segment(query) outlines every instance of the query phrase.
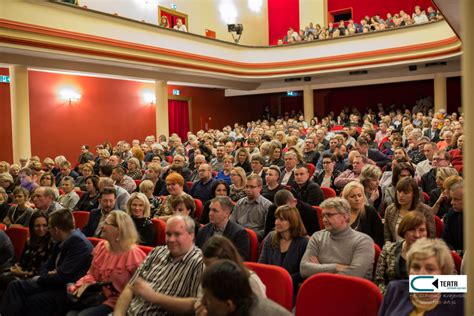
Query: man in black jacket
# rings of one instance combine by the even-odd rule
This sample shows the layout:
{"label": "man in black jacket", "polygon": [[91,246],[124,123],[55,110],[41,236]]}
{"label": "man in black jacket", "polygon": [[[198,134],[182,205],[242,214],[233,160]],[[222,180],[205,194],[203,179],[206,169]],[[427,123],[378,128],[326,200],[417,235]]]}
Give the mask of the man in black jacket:
{"label": "man in black jacket", "polygon": [[320,186],[316,183],[310,180],[310,176],[308,170],[305,166],[299,165],[296,169],[294,173],[295,177],[295,183],[293,187],[292,191],[296,199],[307,203],[312,206],[318,206],[324,200],[324,196]]}
{"label": "man in black jacket", "polygon": [[232,241],[234,245],[245,260],[249,260],[250,252],[250,243],[248,235],[244,227],[230,220],[230,216],[232,211],[233,205],[231,200],[227,197],[216,197],[210,201],[209,223],[200,229],[196,237],[196,244],[199,248],[203,247],[206,241],[214,235],[221,235]]}
{"label": "man in black jacket", "polygon": [[99,204],[100,202],[100,208],[91,211],[88,222],[82,231],[87,237],[99,237],[101,230],[101,225],[105,219],[106,216],[114,209],[116,201],[116,192],[114,187],[104,187],[100,193]]}
{"label": "man in black jacket", "polygon": [[298,210],[303,223],[309,236],[316,232],[320,230],[319,221],[318,222],[317,211],[312,206],[304,202],[297,200],[290,191],[286,190],[281,190],[275,194],[275,204],[270,206],[268,210],[265,222],[264,233],[264,237],[275,228],[275,212],[278,207],[284,205],[288,205],[296,207]]}
{"label": "man in black jacket", "polygon": [[40,275],[31,279],[14,281],[10,283],[0,306],[0,315],[15,315],[61,315],[65,308],[66,296],[66,284],[75,282],[81,277],[85,275],[88,270],[92,260],[92,253],[93,246],[79,230],[75,230],[74,219],[71,211],[67,209],[62,209],[52,213],[49,217],[49,230],[53,239],[57,241],[53,249],[52,254],[42,267],[40,271]]}

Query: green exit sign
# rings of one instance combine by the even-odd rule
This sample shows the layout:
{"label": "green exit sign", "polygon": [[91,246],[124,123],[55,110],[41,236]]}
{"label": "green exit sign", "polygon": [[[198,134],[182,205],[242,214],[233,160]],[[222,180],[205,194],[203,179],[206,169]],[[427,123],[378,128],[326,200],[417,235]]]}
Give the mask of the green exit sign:
{"label": "green exit sign", "polygon": [[8,76],[0,76],[0,83],[10,83],[10,77]]}
{"label": "green exit sign", "polygon": [[180,90],[174,89],[173,90],[173,95],[179,96],[180,94]]}

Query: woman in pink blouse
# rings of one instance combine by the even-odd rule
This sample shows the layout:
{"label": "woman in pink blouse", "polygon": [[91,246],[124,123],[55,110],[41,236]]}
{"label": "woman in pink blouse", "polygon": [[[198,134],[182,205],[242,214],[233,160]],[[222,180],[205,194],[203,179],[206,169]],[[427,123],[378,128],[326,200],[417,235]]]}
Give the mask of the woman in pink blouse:
{"label": "woman in pink blouse", "polygon": [[[98,243],[93,252],[93,258],[91,266],[87,274],[80,279],[73,285],[68,287],[69,294],[73,297],[79,298],[79,302],[72,309],[67,315],[78,315],[82,316],[91,315],[107,315],[113,312],[117,300],[119,296],[131,277],[144,259],[146,255],[138,246],[138,234],[131,218],[127,213],[120,211],[112,211],[105,220],[102,226],[101,236],[104,240]],[[102,286],[103,301],[80,299],[87,287],[100,282],[109,284]]]}

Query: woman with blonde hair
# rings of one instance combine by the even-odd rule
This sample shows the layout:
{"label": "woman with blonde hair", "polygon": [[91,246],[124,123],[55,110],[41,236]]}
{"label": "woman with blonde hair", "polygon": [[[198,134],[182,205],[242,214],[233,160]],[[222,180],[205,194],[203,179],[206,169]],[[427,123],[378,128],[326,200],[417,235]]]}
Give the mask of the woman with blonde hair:
{"label": "woman with blonde hair", "polygon": [[[388,284],[379,313],[380,316],[399,315],[463,315],[464,311],[464,303],[462,295],[455,295],[447,293],[409,293],[409,280],[402,280],[398,281],[393,281]],[[415,242],[407,253],[407,269],[409,275],[452,275],[456,274],[452,257],[449,249],[444,241],[440,239],[432,239],[422,238]]]}
{"label": "woman with blonde hair", "polygon": [[450,207],[450,202],[445,189],[444,191],[444,186],[445,180],[451,176],[458,176],[458,173],[456,169],[452,167],[437,167],[436,170],[436,180],[437,188],[430,192],[430,199],[428,204],[432,207],[434,213],[441,218],[446,214]]}
{"label": "woman with blonde hair", "polygon": [[128,168],[127,175],[129,176],[134,180],[141,180],[142,178],[141,166],[140,162],[137,158],[133,157],[127,161],[127,170]]}
{"label": "woman with blonde hair", "polygon": [[150,204],[148,199],[144,193],[134,192],[130,197],[127,202],[126,206],[127,212],[131,217],[138,233],[140,237],[140,244],[147,246],[155,246],[155,229],[153,224],[150,219]]}
{"label": "woman with blonde hair", "polygon": [[[144,259],[146,255],[137,245],[138,241],[138,234],[131,218],[126,212],[115,210],[109,213],[102,224],[101,235],[104,240],[98,243],[94,249],[92,262],[88,272],[73,285],[69,286],[67,290],[70,296],[80,301],[71,305],[69,315],[107,315],[113,312],[116,303],[118,298],[130,279]],[[103,301],[90,304],[81,303],[81,296],[88,287],[97,283],[101,283],[101,292],[103,296]]]}
{"label": "woman with blonde hair", "polygon": [[246,196],[245,190],[246,180],[247,182],[245,170],[243,168],[239,167],[234,167],[230,173],[231,181],[229,197],[235,202],[236,202],[240,199]]}
{"label": "woman with blonde hair", "polygon": [[247,149],[242,147],[237,150],[235,155],[236,157],[236,162],[234,166],[235,167],[240,167],[244,169],[246,173],[252,171],[250,161],[250,155]]}
{"label": "woman with blonde hair", "polygon": [[382,210],[382,192],[379,179],[380,179],[382,173],[379,167],[375,165],[368,164],[363,167],[359,179],[360,183],[364,186],[365,195],[367,200],[368,205],[373,206],[376,211],[380,213]]}
{"label": "woman with blonde hair", "polygon": [[275,165],[281,168],[284,167],[284,161],[282,158],[282,149],[281,144],[277,141],[272,141],[270,144],[268,165]]}
{"label": "woman with blonde hair", "polygon": [[270,233],[264,240],[261,254],[258,262],[268,264],[280,266],[287,270],[290,274],[294,285],[294,293],[296,294],[298,290],[298,286],[303,280],[300,274],[300,262],[306,250],[308,240],[306,237],[307,233],[297,208],[289,205],[282,205],[277,208],[275,212],[275,230]]}
{"label": "woman with blonde hair", "polygon": [[352,229],[366,234],[373,238],[375,243],[382,247],[384,242],[383,231],[383,225],[381,220],[374,207],[369,205],[364,190],[364,186],[360,183],[356,181],[352,181],[345,186],[342,192],[342,197],[348,201],[351,208],[350,215],[350,221],[349,223]]}

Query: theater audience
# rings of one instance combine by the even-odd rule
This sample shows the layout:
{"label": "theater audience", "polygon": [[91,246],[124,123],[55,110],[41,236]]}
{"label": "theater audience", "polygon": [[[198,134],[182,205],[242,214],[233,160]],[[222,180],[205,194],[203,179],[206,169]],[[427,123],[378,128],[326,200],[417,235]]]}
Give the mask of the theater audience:
{"label": "theater audience", "polygon": [[68,283],[76,282],[82,276],[86,273],[89,268],[91,261],[92,245],[79,230],[75,230],[74,223],[74,219],[71,211],[67,209],[61,209],[53,212],[49,216],[49,230],[53,239],[57,241],[53,249],[52,254],[41,268],[39,277],[32,280],[17,280],[10,283],[0,305],[0,312],[4,315],[43,315],[62,314],[65,308],[66,296],[65,288]]}
{"label": "theater audience", "polygon": [[140,162],[137,158],[133,157],[127,161],[127,171],[126,175],[133,179],[134,180],[141,180],[142,178],[141,166]]}
{"label": "theater audience", "polygon": [[25,167],[20,170],[18,178],[19,178],[21,187],[27,189],[30,193],[39,186],[36,182],[37,180],[37,176],[33,174],[32,170],[27,167]]}
{"label": "theater audience", "polygon": [[349,224],[350,220],[350,205],[345,199],[339,198],[331,198],[326,200],[321,204],[323,219],[325,225],[325,229],[313,234],[310,239],[305,253],[301,261],[300,268],[300,272],[303,278],[320,273],[332,273],[371,279],[373,266],[374,254],[373,240],[368,235],[356,231],[351,228]]}
{"label": "theater audience", "polygon": [[189,216],[190,217],[194,220],[195,224],[195,231],[194,233],[196,237],[200,227],[198,226],[200,225],[196,218],[195,212],[196,210],[196,205],[195,201],[191,196],[187,195],[181,195],[183,196],[179,196],[171,202],[171,206],[173,210],[173,215]]}
{"label": "theater audience", "polygon": [[98,208],[99,202],[99,177],[95,175],[85,177],[85,191],[82,196],[79,200],[74,209],[81,211],[90,211],[94,209]]}
{"label": "theater audience", "polygon": [[300,165],[295,168],[294,177],[295,183],[292,189],[295,198],[301,201],[313,206],[317,206],[324,200],[324,196],[322,191],[318,184],[310,180],[310,176],[307,167]]}
{"label": "theater audience", "polygon": [[282,157],[282,144],[276,141],[272,141],[270,145],[269,152],[269,156],[268,165],[275,165],[281,168],[285,167],[285,163]]}
{"label": "theater audience", "polygon": [[223,168],[220,170],[215,178],[215,180],[224,180],[229,186],[231,183],[231,174],[233,167],[234,161],[234,157],[230,155],[226,155],[223,159]]}
{"label": "theater audience", "polygon": [[79,196],[74,190],[75,180],[71,177],[67,176],[62,178],[61,183],[61,189],[62,189],[64,193],[63,194],[59,196],[58,201],[64,208],[69,208],[67,209],[73,210],[78,202],[79,202]]}
{"label": "theater audience", "polygon": [[272,203],[261,195],[262,185],[262,181],[260,177],[256,175],[252,175],[247,178],[245,189],[246,197],[239,200],[235,206],[230,219],[246,228],[252,229],[256,234],[260,241],[264,236],[264,228],[265,220],[268,210]]}
{"label": "theater audience", "polygon": [[463,235],[464,226],[463,221],[463,211],[464,207],[463,202],[463,191],[464,181],[458,176],[451,176],[445,181],[451,202],[452,207],[446,214],[444,218],[444,224],[443,239],[451,249],[455,250],[462,254],[464,250]]}
{"label": "theater audience", "polygon": [[219,196],[229,196],[230,190],[229,186],[226,181],[222,180],[216,180],[213,184],[211,189],[212,193],[212,198],[205,203],[203,207],[203,212],[200,219],[199,220],[200,223],[204,225],[208,223],[209,223],[209,219],[210,205],[212,199]]}
{"label": "theater audience", "polygon": [[82,174],[75,179],[75,186],[81,190],[86,192],[86,186],[85,182],[87,177],[91,176],[94,174],[94,170],[91,164],[89,163],[85,163],[81,165],[80,166],[80,174]]}
{"label": "theater audience", "polygon": [[[232,261],[243,268],[247,273],[248,280],[253,293],[258,297],[265,298],[265,286],[256,274],[252,271],[247,269],[244,264],[242,259],[234,245],[226,238],[222,236],[212,236],[205,244],[203,248],[203,260],[207,268],[223,259]],[[134,284],[134,289],[135,293],[143,297],[147,300],[161,306],[169,312],[176,314],[190,314],[196,312],[197,316],[205,312],[202,308],[203,295],[202,286],[198,290],[197,297],[174,297],[155,292],[142,280],[138,279]]]}
{"label": "theater audience", "polygon": [[230,190],[229,197],[235,202],[239,201],[240,199],[246,197],[245,188],[247,180],[246,174],[244,169],[240,167],[236,167],[234,168],[233,168],[230,174],[232,184],[230,186]]}
{"label": "theater audience", "polygon": [[252,175],[254,174],[260,176],[262,179],[262,183],[265,187],[266,181],[266,171],[264,170],[265,160],[260,154],[256,153],[251,156],[251,169],[253,170],[246,175]]}
{"label": "theater audience", "polygon": [[383,195],[379,180],[381,176],[381,172],[380,168],[374,165],[365,165],[362,169],[359,179],[360,183],[363,185],[367,204],[375,209],[378,213],[382,213],[382,203]]}
{"label": "theater audience", "polygon": [[236,158],[236,162],[234,166],[235,167],[240,167],[244,169],[245,173],[248,173],[252,171],[250,161],[250,155],[247,149],[243,147],[237,149],[235,154]]}
{"label": "theater audience", "polygon": [[151,215],[150,204],[148,199],[143,193],[135,192],[130,197],[127,202],[127,212],[131,217],[138,233],[138,243],[141,245],[150,246],[154,246],[156,241],[155,235],[156,231],[154,226],[150,219]]}
{"label": "theater audience", "polygon": [[250,258],[250,243],[248,235],[244,228],[240,225],[230,220],[233,206],[232,202],[227,196],[217,196],[210,201],[209,222],[208,224],[202,227],[196,237],[196,245],[202,249],[208,239],[215,235],[221,235],[229,239],[237,249],[242,257],[247,260]]}
{"label": "theater audience", "polygon": [[173,209],[171,205],[172,201],[178,197],[184,195],[189,195],[184,192],[184,179],[182,175],[178,173],[174,172],[169,174],[166,178],[166,188],[170,195],[165,196],[161,206],[155,215],[164,220],[167,220],[173,213]]}
{"label": "theater audience", "polygon": [[[393,170],[391,178],[391,182],[389,186],[384,190],[383,199],[383,204],[387,207],[391,205],[395,201],[396,197],[396,186],[400,180],[408,177],[413,178],[415,177],[415,170],[410,163],[401,162],[395,164]],[[422,197],[422,191],[418,190]]]}
{"label": "theater audience", "polygon": [[384,238],[385,242],[392,242],[401,240],[401,237],[396,234],[399,225],[404,216],[410,212],[416,210],[422,212],[425,216],[427,220],[428,236],[432,237],[436,235],[435,228],[435,224],[432,209],[425,204],[419,201],[419,190],[416,181],[412,178],[407,177],[400,180],[396,187],[396,198],[393,204],[388,207],[385,212],[384,231]]}
{"label": "theater audience", "polygon": [[111,178],[115,181],[115,185],[121,187],[126,190],[129,194],[133,193],[136,189],[137,186],[134,180],[129,176],[125,174],[125,169],[121,166],[117,166],[113,168]]}
{"label": "theater audience", "polygon": [[[31,217],[29,228],[30,236],[17,263],[11,267],[9,271],[0,274],[0,297],[2,296],[8,285],[8,284],[14,280],[29,279],[39,274],[41,266],[43,265],[51,254],[53,245],[53,241],[48,230],[48,217],[39,212],[35,212]],[[7,263],[10,262],[5,259],[0,261]],[[3,249],[0,253],[4,250],[6,255],[8,252]]]}
{"label": "theater audience", "polygon": [[334,180],[340,175],[340,171],[335,169],[336,161],[336,157],[334,154],[326,153],[322,155],[322,164],[323,168],[321,171],[317,172],[313,175],[313,181],[321,187],[325,187],[334,189],[338,194],[340,190],[334,184]]}
{"label": "theater audience", "polygon": [[376,244],[382,247],[384,243],[383,226],[381,219],[377,213],[376,209],[368,203],[366,195],[364,192],[364,188],[361,183],[354,181],[347,184],[342,192],[342,197],[348,201],[351,209],[350,214],[350,221],[349,223],[352,229],[366,234],[370,236]]}
{"label": "theater audience", "polygon": [[54,211],[61,209],[63,207],[59,203],[55,201],[56,197],[55,193],[53,189],[49,187],[44,187],[42,186],[37,188],[32,192],[31,197],[31,202],[33,202],[36,211],[39,211],[48,216]]}
{"label": "theater audience", "polygon": [[269,200],[269,201],[274,202],[274,198],[276,193],[282,189],[284,188],[279,182],[280,175],[281,171],[279,167],[276,165],[272,165],[270,166],[269,166],[266,172],[266,183],[263,187],[262,190],[262,196]]}
{"label": "theater audience", "polygon": [[[4,273],[9,271],[12,266],[13,266],[15,261],[13,244],[7,234],[2,230],[0,230],[0,273]],[[4,290],[2,285],[2,287],[0,290]]]}
{"label": "theater audience", "polygon": [[210,165],[206,163],[199,165],[198,172],[199,178],[197,182],[194,183],[189,192],[191,196],[197,199],[201,200],[202,203],[205,203],[212,198],[212,187],[214,180],[212,177],[212,169]]}
{"label": "theater audience", "polygon": [[[79,299],[78,303],[73,303],[67,308],[69,309],[68,316],[77,315],[108,315],[113,312],[117,299],[131,277],[147,255],[137,246],[139,240],[139,236],[137,232],[130,216],[122,211],[112,211],[106,218],[103,224],[101,235],[102,241],[94,248],[92,262],[87,274],[83,276],[72,285],[68,286],[67,290],[70,295]],[[107,283],[100,287],[101,301],[92,303],[81,299],[87,288],[101,282]]]}
{"label": "theater audience", "polygon": [[[155,294],[180,297],[196,297],[199,285],[204,267],[201,250],[196,247],[193,242],[194,234],[194,222],[190,217],[174,216],[167,221],[166,232],[166,246],[157,246],[145,259],[122,292],[114,310],[114,315],[143,315],[147,313],[160,314],[166,313],[164,307],[155,303],[153,298]],[[141,283],[141,286],[148,288],[147,295],[144,295],[136,285],[136,282]]]}
{"label": "theater audience", "polygon": [[60,171],[56,176],[55,181],[56,186],[60,186],[61,182],[64,177],[69,176],[73,178],[75,180],[80,175],[75,171],[73,170],[70,162],[66,160],[62,161],[59,165]]}
{"label": "theater audience", "polygon": [[290,274],[294,288],[294,295],[296,296],[300,284],[303,280],[300,274],[300,263],[307,246],[308,242],[306,230],[300,217],[298,209],[293,206],[287,205],[282,205],[277,208],[275,212],[275,230],[271,232],[266,237],[263,243],[261,255],[258,262],[280,266],[286,269]]}
{"label": "theater audience", "polygon": [[11,202],[13,194],[13,190],[14,190],[16,186],[12,176],[10,173],[6,172],[2,173],[0,173],[0,187],[3,188],[8,196],[8,201]]}
{"label": "theater audience", "polygon": [[[420,315],[429,313],[435,315],[463,315],[464,307],[463,296],[444,293],[409,293],[409,287],[408,280],[402,280],[398,281],[393,281],[388,284],[382,304],[379,311],[379,315],[405,315],[416,314]],[[443,241],[438,239],[430,239],[422,238],[415,242],[407,253],[407,269],[409,275],[451,275],[456,273],[453,260],[449,249]]]}
{"label": "theater audience", "polygon": [[150,217],[154,217],[157,211],[161,205],[161,200],[153,195],[154,185],[152,181],[150,180],[142,180],[139,186],[139,192],[144,194],[147,198],[149,202],[150,206]]}
{"label": "theater audience", "polygon": [[[205,314],[210,315],[262,315],[266,314],[270,315],[283,316],[292,315],[287,310],[269,299],[256,297],[251,288],[249,283],[248,272],[242,267],[228,260],[221,260],[207,268],[203,275],[202,286],[204,294],[203,304],[201,308],[206,310]],[[197,313],[200,313],[199,308]]]}
{"label": "theater audience", "polygon": [[99,208],[90,211],[89,219],[86,225],[82,229],[82,231],[86,237],[100,237],[102,225],[105,219],[110,212],[115,209],[116,201],[116,192],[115,188],[111,187],[104,187],[101,191],[99,197]]}
{"label": "theater audience", "polygon": [[356,153],[353,157],[352,162],[352,170],[348,169],[340,174],[334,181],[334,185],[340,190],[342,190],[346,184],[359,178],[361,172],[363,167],[367,164],[369,163],[369,161],[367,157],[359,154],[360,153]]}
{"label": "theater audience", "polygon": [[8,202],[8,196],[6,192],[5,193],[5,189],[0,187],[0,222],[3,222],[8,213],[10,209],[10,206]]}
{"label": "theater audience", "polygon": [[447,213],[450,207],[450,202],[448,198],[448,194],[444,191],[444,183],[447,178],[453,176],[459,175],[455,168],[449,167],[439,167],[436,171],[436,182],[438,187],[430,192],[430,199],[428,204],[431,206],[434,214],[441,218]]}
{"label": "theater audience", "polygon": [[173,29],[184,32],[188,32],[187,31],[186,25],[182,24],[182,19],[178,18],[176,21],[176,25],[173,26]]}
{"label": "theater audience", "polygon": [[6,215],[3,220],[3,223],[8,226],[19,226],[28,227],[32,216],[34,212],[30,206],[29,208],[28,198],[29,194],[27,190],[21,187],[17,187],[14,191],[14,200],[15,204],[10,206]]}
{"label": "theater audience", "polygon": [[425,216],[417,210],[409,213],[403,218],[398,227],[397,233],[402,239],[396,242],[389,243],[385,244],[380,255],[379,256],[374,277],[374,282],[384,294],[386,287],[390,281],[397,280],[408,279],[408,274],[406,262],[407,260],[407,253],[410,249],[411,245],[418,239],[428,237],[427,225]]}
{"label": "theater audience", "polygon": [[160,164],[152,162],[148,164],[145,174],[142,179],[143,180],[151,180],[154,185],[153,194],[154,196],[158,196],[162,195],[162,192],[166,190],[166,183],[161,178],[162,168]]}

